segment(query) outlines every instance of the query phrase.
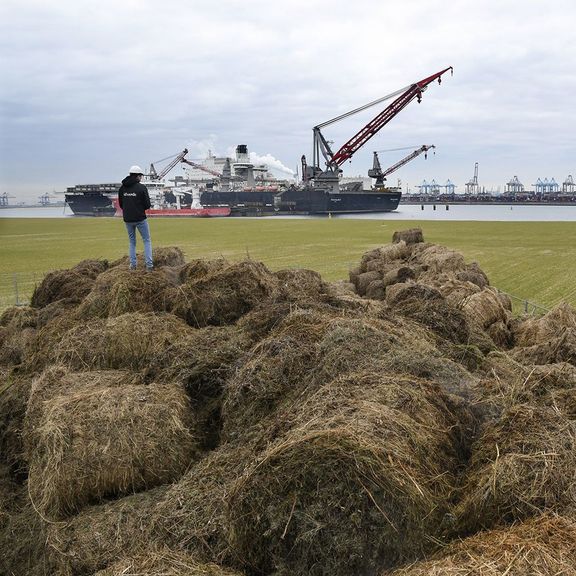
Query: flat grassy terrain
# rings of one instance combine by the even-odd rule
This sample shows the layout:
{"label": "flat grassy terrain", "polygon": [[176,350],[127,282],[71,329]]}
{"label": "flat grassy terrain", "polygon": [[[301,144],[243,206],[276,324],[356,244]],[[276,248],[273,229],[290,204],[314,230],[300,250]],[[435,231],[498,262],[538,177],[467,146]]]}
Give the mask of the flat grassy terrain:
{"label": "flat grassy terrain", "polygon": [[[164,219],[150,220],[153,246],[180,246],[188,259],[222,257],[234,260],[249,258],[262,261],[272,270],[297,267],[315,269],[327,280],[347,279],[349,269],[357,264],[365,251],[390,242],[394,231],[418,226],[423,229],[425,240],[450,247],[463,253],[467,261],[477,261],[490,278],[491,284],[516,297],[550,308],[564,300],[576,306],[576,283],[573,278],[576,265],[576,224],[568,222],[471,222],[330,219],[249,219],[239,218],[217,219]],[[86,258],[115,259],[127,253],[127,237],[121,221],[107,218],[17,219],[0,219],[0,307],[12,304],[16,282],[20,298],[29,297],[34,286],[47,271],[69,267]],[[139,252],[143,247],[138,239]]]}

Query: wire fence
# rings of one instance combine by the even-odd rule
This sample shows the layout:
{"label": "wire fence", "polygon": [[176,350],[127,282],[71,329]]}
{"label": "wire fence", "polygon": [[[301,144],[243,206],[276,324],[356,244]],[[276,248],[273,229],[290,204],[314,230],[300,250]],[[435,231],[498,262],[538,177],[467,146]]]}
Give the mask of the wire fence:
{"label": "wire fence", "polygon": [[[31,272],[20,272],[16,273],[0,273],[0,312],[9,307],[14,306],[24,306],[29,305],[35,288],[43,279],[45,273]],[[515,315],[543,315],[551,310],[542,305],[514,295],[504,292],[512,301],[513,305],[513,311]]]}
{"label": "wire fence", "polygon": [[16,273],[4,273],[0,274],[0,311],[11,306],[23,306],[29,304],[36,285],[41,282],[45,274],[34,272],[20,272]]}

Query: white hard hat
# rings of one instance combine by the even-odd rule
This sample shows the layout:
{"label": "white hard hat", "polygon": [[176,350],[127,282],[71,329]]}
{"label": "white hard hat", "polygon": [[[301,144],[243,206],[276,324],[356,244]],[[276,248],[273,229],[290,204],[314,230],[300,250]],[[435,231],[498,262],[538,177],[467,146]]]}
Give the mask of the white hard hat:
{"label": "white hard hat", "polygon": [[134,165],[130,167],[129,172],[131,174],[144,174],[144,172],[138,165]]}

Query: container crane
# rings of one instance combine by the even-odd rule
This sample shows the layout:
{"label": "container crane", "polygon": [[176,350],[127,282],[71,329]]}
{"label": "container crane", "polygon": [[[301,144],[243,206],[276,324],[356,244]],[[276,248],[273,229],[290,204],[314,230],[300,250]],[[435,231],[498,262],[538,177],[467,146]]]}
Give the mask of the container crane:
{"label": "container crane", "polygon": [[169,157],[163,160],[170,158],[174,158],[167,166],[162,169],[160,173],[157,173],[154,164],[150,164],[149,179],[154,181],[163,179],[177,164],[182,161],[188,152],[189,150],[185,149],[174,157]]}
{"label": "container crane", "polygon": [[374,152],[373,165],[372,169],[369,169],[368,176],[376,179],[375,186],[378,187],[383,186],[387,176],[417,157],[424,152],[426,159],[428,150],[436,148],[434,145],[424,145],[422,146],[387,169],[382,171],[377,151]]}
{"label": "container crane", "polygon": [[[314,181],[318,185],[330,188],[333,192],[337,192],[340,168],[343,163],[348,160],[371,138],[413,100],[421,101],[423,93],[432,82],[436,80],[440,83],[442,75],[449,71],[453,71],[452,67],[448,67],[409,86],[313,127],[313,162],[312,166],[307,165],[306,158],[302,156],[302,172],[304,182]],[[323,136],[321,129],[325,127],[391,98],[396,99],[344,144],[336,153],[332,152],[329,142]],[[324,170],[320,168],[320,155],[324,158],[326,166]]]}

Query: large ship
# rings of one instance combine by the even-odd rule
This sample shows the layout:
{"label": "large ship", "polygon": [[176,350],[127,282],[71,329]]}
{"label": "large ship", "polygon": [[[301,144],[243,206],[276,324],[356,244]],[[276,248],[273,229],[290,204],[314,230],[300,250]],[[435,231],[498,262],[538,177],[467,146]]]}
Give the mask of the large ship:
{"label": "large ship", "polygon": [[[160,187],[154,197],[158,199],[159,209],[175,203],[170,197],[187,187],[190,198],[183,191],[179,202],[192,202],[190,192],[199,192],[199,205],[205,208],[229,207],[231,215],[318,214],[365,213],[396,211],[402,195],[400,189],[386,187],[385,176],[430,147],[424,146],[386,171],[381,170],[376,156],[373,169],[369,171],[369,176],[376,179],[376,184],[368,190],[360,183],[342,184],[342,166],[372,137],[412,101],[421,101],[423,93],[434,80],[440,82],[443,75],[453,68],[449,67],[407,87],[313,127],[313,159],[310,165],[302,155],[302,183],[274,180],[263,175],[267,168],[252,165],[246,144],[236,148],[236,159],[224,158],[219,165],[214,161],[212,167],[185,159],[187,149],[177,155],[161,174],[156,173],[153,164],[143,183],[150,187]],[[394,99],[390,104],[334,153],[329,142],[321,132],[322,128],[383,102],[388,99]],[[79,193],[66,195],[66,200],[75,214],[102,215],[115,214],[110,193],[101,189],[94,192],[84,191],[82,200]],[[191,177],[174,180],[175,187],[168,188],[161,179],[178,163],[183,163],[203,173],[200,180]]]}

